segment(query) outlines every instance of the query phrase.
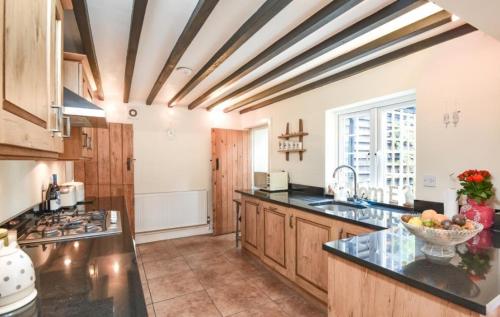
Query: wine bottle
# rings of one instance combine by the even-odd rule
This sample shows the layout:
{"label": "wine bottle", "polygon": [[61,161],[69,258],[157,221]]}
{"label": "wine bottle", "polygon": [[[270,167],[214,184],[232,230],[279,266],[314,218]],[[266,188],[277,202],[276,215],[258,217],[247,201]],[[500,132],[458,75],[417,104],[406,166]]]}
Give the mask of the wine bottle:
{"label": "wine bottle", "polygon": [[56,211],[60,209],[61,208],[60,191],[59,187],[57,183],[57,175],[53,173],[52,178],[52,183],[50,187],[49,185],[49,192],[48,190],[49,199],[50,211]]}

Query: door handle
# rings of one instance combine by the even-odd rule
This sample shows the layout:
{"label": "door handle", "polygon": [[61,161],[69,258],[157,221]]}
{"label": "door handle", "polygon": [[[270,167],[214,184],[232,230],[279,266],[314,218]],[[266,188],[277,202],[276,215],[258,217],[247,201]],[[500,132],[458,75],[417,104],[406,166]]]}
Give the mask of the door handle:
{"label": "door handle", "polygon": [[130,171],[132,166],[132,161],[135,160],[131,158],[127,158],[127,171]]}
{"label": "door handle", "polygon": [[294,229],[293,228],[293,215],[290,215],[289,220],[289,224],[290,228]]}

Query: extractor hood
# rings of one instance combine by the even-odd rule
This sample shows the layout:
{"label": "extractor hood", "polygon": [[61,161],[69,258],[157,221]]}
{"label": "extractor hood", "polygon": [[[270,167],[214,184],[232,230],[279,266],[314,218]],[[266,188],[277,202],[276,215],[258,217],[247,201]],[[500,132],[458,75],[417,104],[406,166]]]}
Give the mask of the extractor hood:
{"label": "extractor hood", "polygon": [[63,102],[64,106],[63,110],[63,114],[70,117],[71,123],[72,126],[81,127],[106,127],[107,125],[105,111],[101,108],[85,99],[67,88],[64,88]]}

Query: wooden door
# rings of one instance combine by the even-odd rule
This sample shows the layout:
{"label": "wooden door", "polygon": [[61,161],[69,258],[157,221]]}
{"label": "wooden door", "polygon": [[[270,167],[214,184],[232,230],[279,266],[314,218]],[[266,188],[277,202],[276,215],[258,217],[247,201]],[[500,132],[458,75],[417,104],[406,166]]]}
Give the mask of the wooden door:
{"label": "wooden door", "polygon": [[241,227],[242,237],[242,247],[248,250],[258,256],[260,256],[261,242],[260,236],[262,231],[261,217],[260,208],[261,210],[260,201],[244,197],[242,199],[242,223]]}
{"label": "wooden door", "polygon": [[239,194],[235,193],[235,189],[247,189],[251,187],[250,167],[249,135],[249,131],[238,130],[212,129],[212,186],[213,222],[214,234],[218,235],[233,232],[235,231],[236,219],[235,205],[233,201],[234,198],[240,198]]}
{"label": "wooden door", "polygon": [[262,255],[262,260],[267,264],[283,275],[288,276],[290,267],[290,257],[291,253],[289,241],[290,237],[290,233],[289,230],[292,229],[292,225],[288,208],[268,203],[262,203],[262,223],[263,232]]}
{"label": "wooden door", "polygon": [[295,282],[322,301],[327,301],[328,283],[326,277],[328,274],[328,254],[321,248],[324,243],[335,239],[335,234],[336,230],[334,221],[328,218],[314,215],[298,210],[294,210],[293,215],[293,229],[292,237],[294,248],[294,266],[293,273]]}

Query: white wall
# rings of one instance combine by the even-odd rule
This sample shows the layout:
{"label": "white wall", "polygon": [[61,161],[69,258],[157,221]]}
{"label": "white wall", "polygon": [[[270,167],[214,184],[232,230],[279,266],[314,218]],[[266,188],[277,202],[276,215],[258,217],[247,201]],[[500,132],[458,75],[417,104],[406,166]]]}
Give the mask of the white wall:
{"label": "white wall", "polygon": [[36,161],[0,161],[0,223],[37,204],[42,201],[42,185],[46,187],[49,182],[51,175],[55,173],[58,175],[58,183],[62,183],[66,181],[66,173],[71,178],[73,164],[69,161],[68,163],[55,161],[44,162]]}
{"label": "white wall", "polygon": [[[449,185],[449,173],[458,173],[467,168],[489,169],[495,177],[494,186],[500,189],[500,110],[500,42],[480,32],[467,35],[349,78],[280,102],[242,116],[242,127],[250,127],[265,119],[270,121],[270,169],[288,169],[292,182],[324,187],[325,163],[325,110],[400,92],[415,89],[417,97],[417,173],[416,194],[418,199],[442,201],[445,188]],[[292,131],[298,129],[298,118],[303,118],[305,131],[310,133],[304,139],[304,146],[307,150],[301,163],[297,155],[291,154],[289,163],[283,154],[277,152],[278,144],[277,136],[285,131],[286,122],[290,122]],[[443,126],[442,118],[446,108],[454,108],[455,103],[461,111],[461,123],[455,128]],[[428,174],[437,176],[437,188],[424,188],[421,177]]]}

